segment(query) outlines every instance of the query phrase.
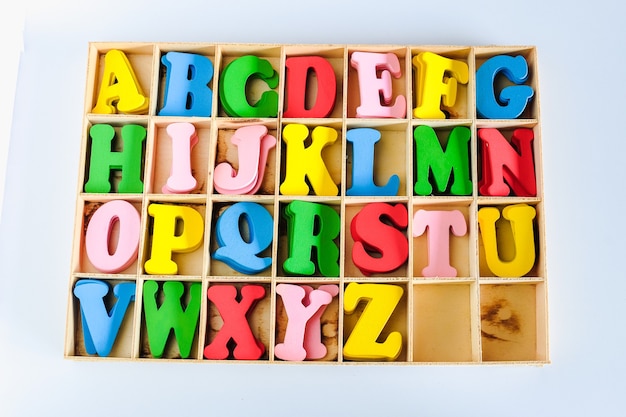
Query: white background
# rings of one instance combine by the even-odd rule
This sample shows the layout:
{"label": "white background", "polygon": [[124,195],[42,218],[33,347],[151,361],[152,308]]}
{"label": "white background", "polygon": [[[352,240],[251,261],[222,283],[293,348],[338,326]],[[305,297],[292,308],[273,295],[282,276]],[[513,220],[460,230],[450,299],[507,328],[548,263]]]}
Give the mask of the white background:
{"label": "white background", "polygon": [[[9,143],[4,202],[0,228],[0,416],[48,416],[52,415],[129,416],[299,416],[332,415],[357,416],[625,416],[626,301],[624,200],[626,59],[626,21],[619,1],[599,0],[591,2],[512,1],[358,2],[319,0],[314,2],[244,1],[65,1],[27,1],[23,9],[3,10],[3,47],[0,63],[3,69],[1,134],[10,132],[10,143],[2,137],[3,151]],[[90,41],[165,41],[374,44],[534,45],[538,47],[546,210],[551,364],[543,367],[479,366],[284,366],[70,361],[63,359],[63,349],[88,45]],[[14,55],[23,44],[16,86],[12,75],[17,69]],[[14,87],[16,94],[11,130],[9,124]]]}

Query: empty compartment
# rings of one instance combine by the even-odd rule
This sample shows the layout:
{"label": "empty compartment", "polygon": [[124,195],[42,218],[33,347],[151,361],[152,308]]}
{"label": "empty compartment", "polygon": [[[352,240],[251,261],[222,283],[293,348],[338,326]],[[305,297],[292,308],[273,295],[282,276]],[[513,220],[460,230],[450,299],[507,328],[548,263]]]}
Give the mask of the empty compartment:
{"label": "empty compartment", "polygon": [[473,360],[475,350],[472,341],[472,318],[471,313],[472,283],[460,283],[417,284],[413,286],[413,362],[468,362]]}
{"label": "empty compartment", "polygon": [[546,359],[545,333],[546,323],[545,316],[538,312],[545,312],[543,284],[531,283],[518,283],[514,284],[481,284],[480,289],[480,322],[482,345],[482,361],[541,361]]}

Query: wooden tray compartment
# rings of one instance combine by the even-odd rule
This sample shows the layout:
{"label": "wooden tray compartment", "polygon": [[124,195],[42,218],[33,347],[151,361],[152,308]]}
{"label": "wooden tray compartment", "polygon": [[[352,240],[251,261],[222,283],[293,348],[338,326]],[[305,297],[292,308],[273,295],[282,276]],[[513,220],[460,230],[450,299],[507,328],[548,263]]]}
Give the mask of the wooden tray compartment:
{"label": "wooden tray compartment", "polygon": [[[251,120],[242,121],[235,119],[221,119],[217,122],[216,131],[216,143],[212,144],[214,151],[214,161],[211,162],[211,166],[216,167],[222,163],[228,163],[235,171],[239,171],[239,153],[238,146],[232,142],[232,138],[237,134],[239,128],[243,127],[261,125],[267,129],[267,134],[273,136],[277,141],[275,146],[269,150],[264,170],[264,174],[260,185],[256,195],[273,197],[277,188],[276,179],[276,173],[279,172],[277,165],[277,156],[279,152],[280,140],[279,128],[276,120],[269,119],[250,121]],[[213,181],[211,180],[210,189],[214,195],[219,193],[215,188]],[[233,194],[225,194],[230,197]],[[211,171],[213,174],[214,168]]]}
{"label": "wooden tray compartment", "polygon": [[[319,330],[320,342],[326,347],[326,355],[322,357],[310,358],[306,357],[305,361],[326,362],[338,362],[340,348],[339,344],[340,326],[340,295],[338,294],[332,297],[332,301],[324,307],[324,311],[319,320]],[[277,344],[284,343],[287,331],[289,327],[289,319],[285,305],[281,295],[275,294],[275,337],[272,351],[274,352],[273,360],[278,361],[283,361],[275,352]],[[310,280],[280,279],[276,284],[307,286],[314,290],[319,290],[321,286],[335,285],[339,292],[339,280]],[[307,327],[318,323],[310,321],[307,325]],[[308,299],[304,298],[303,305],[308,305]]]}
{"label": "wooden tray compartment", "polygon": [[[352,278],[365,277],[364,274],[354,262],[351,255],[355,244],[355,241],[351,232],[351,224],[355,216],[370,203],[382,203],[379,201],[371,201],[369,202],[361,202],[345,205],[345,220],[342,232],[344,236],[345,254],[345,261],[344,259],[345,270],[344,274],[346,278]],[[403,278],[407,277],[409,269],[408,264],[409,247],[408,228],[404,228],[394,225],[386,215],[382,215],[379,221],[387,226],[392,227],[405,236],[407,240],[407,260],[395,269],[390,272],[372,274],[372,278],[380,277],[389,278]],[[397,201],[387,201],[383,202],[392,206],[401,205],[407,208],[407,223],[408,221],[408,210],[406,200],[402,200],[398,199]],[[382,254],[366,246],[365,251],[373,258],[379,258]]]}
{"label": "wooden tray compartment", "polygon": [[[528,129],[532,131],[533,138],[531,144],[532,156],[535,179],[535,185],[536,191],[535,195],[521,196],[517,196],[514,189],[505,178],[504,182],[510,187],[510,192],[508,196],[517,199],[540,199],[543,193],[542,170],[541,134],[539,124],[535,121],[503,121],[479,122],[476,126],[476,162],[478,174],[478,178],[477,185],[482,180],[484,171],[481,139],[479,137],[481,129],[496,129],[501,136],[505,138],[511,150],[515,152],[521,159],[527,157],[518,146],[512,143],[513,132],[518,129]],[[494,198],[503,199],[505,196],[494,196],[484,195],[477,187],[479,199],[483,201],[489,198]]]}
{"label": "wooden tray compartment", "polygon": [[[344,146],[342,139],[342,123],[334,120],[312,119],[305,120],[299,119],[295,119],[290,122],[282,122],[281,127],[280,143],[276,145],[280,147],[280,185],[284,183],[286,178],[288,146],[283,137],[283,133],[286,126],[293,123],[306,126],[309,132],[307,137],[304,141],[305,149],[311,145],[313,131],[318,127],[333,129],[337,132],[337,139],[332,143],[325,146],[321,151],[321,157],[334,183],[337,185],[338,191],[336,195],[340,195],[342,188],[342,181],[343,177],[342,172],[343,155],[345,155]],[[280,194],[284,195],[288,198],[301,197],[306,195],[311,196],[316,196],[316,193],[308,177],[304,177],[309,189],[308,194],[304,194],[297,196],[292,194],[286,195],[278,188]],[[322,198],[334,196],[321,195]]]}
{"label": "wooden tray compartment", "polygon": [[[146,223],[144,230],[146,231],[145,243],[140,250],[141,273],[148,274],[145,268],[145,264],[152,256],[152,243],[153,231],[155,219],[148,211],[151,204],[157,204],[169,206],[181,206],[190,208],[199,213],[202,218],[203,229],[202,244],[196,249],[192,251],[172,251],[171,256],[171,260],[177,264],[178,270],[176,277],[189,276],[202,276],[205,269],[204,264],[207,238],[203,231],[206,229],[206,207],[205,200],[198,199],[176,200],[168,200],[164,198],[157,199],[147,199],[144,204],[144,211],[143,215]],[[175,236],[180,236],[183,232],[185,228],[184,221],[177,219],[176,223]]]}
{"label": "wooden tray compartment", "polygon": [[148,147],[147,143],[149,134],[148,119],[140,116],[126,116],[116,117],[112,116],[108,119],[99,115],[97,116],[89,117],[87,122],[83,140],[84,158],[81,162],[81,171],[80,176],[82,185],[81,192],[87,193],[86,185],[89,180],[93,145],[93,140],[91,130],[95,125],[102,125],[109,129],[113,129],[113,135],[110,151],[113,153],[123,152],[124,139],[122,129],[127,126],[136,125],[145,129],[145,137],[142,142],[141,149],[141,154],[142,158],[140,170],[140,179],[143,184],[141,192],[138,190],[131,193],[119,191],[119,185],[122,178],[122,170],[118,169],[111,169],[109,176],[110,189],[109,193],[105,193],[98,191],[93,194],[101,194],[118,193],[126,195],[133,194],[141,195],[145,189],[146,169],[146,156],[148,151]]}
{"label": "wooden tray compartment", "polygon": [[[68,324],[71,324],[72,332],[68,332],[66,336],[66,356],[81,357],[99,357],[97,353],[93,354],[88,353],[85,342],[85,332],[79,299],[73,292],[77,282],[87,280],[105,282],[109,287],[109,292],[103,299],[105,307],[110,310],[118,301],[113,292],[113,288],[120,283],[135,283],[133,275],[119,276],[114,278],[106,276],[95,276],[92,274],[78,274],[73,279],[70,286],[71,290],[69,302]],[[123,317],[113,345],[108,357],[111,358],[122,358],[129,359],[134,357],[135,329],[134,321],[139,304],[136,302],[137,298],[137,289],[135,292],[135,300],[130,302]]]}
{"label": "wooden tray compartment", "polygon": [[146,181],[146,189],[149,194],[174,194],[163,189],[171,174],[173,156],[172,145],[173,139],[167,131],[169,125],[177,123],[190,123],[194,127],[197,143],[191,148],[190,163],[191,173],[196,180],[197,186],[188,194],[196,194],[205,195],[210,191],[209,162],[213,155],[212,144],[212,126],[209,120],[196,119],[191,121],[186,118],[159,118],[151,125],[151,154],[148,172],[148,181]]}
{"label": "wooden tray compartment", "polygon": [[476,331],[477,325],[475,317],[476,293],[476,284],[471,280],[452,280],[445,282],[438,282],[414,280],[413,289],[413,362],[449,362],[453,363],[477,361],[480,356],[476,341],[478,336]]}
{"label": "wooden tray compartment", "polygon": [[[476,194],[476,185],[474,167],[476,166],[474,149],[476,149],[476,144],[475,133],[471,122],[451,121],[434,121],[422,122],[413,120],[409,142],[411,145],[410,153],[411,157],[412,176],[410,194],[417,198],[430,197],[440,197],[444,196],[458,198],[467,197]],[[415,190],[415,186],[418,179],[422,181],[420,169],[418,171],[418,151],[415,137],[418,126],[421,130],[428,128],[437,137],[442,153],[448,151],[448,143],[452,132],[457,128],[468,129],[470,134],[470,139],[467,145],[469,168],[469,178],[472,182],[473,186],[470,193],[454,195],[452,189],[454,183],[456,179],[454,171],[450,172],[446,189],[441,192],[437,187],[432,169],[429,167],[428,181],[432,187],[430,195],[426,196],[418,195]]]}
{"label": "wooden tray compartment", "polygon": [[[79,199],[79,209],[83,214],[81,222],[82,226],[79,233],[81,233],[76,237],[77,243],[74,249],[74,259],[78,261],[74,268],[74,272],[78,273],[103,274],[107,273],[101,270],[94,265],[87,254],[86,243],[86,235],[91,219],[95,212],[107,202],[112,201],[119,200],[119,198],[111,198],[107,195],[100,198],[84,198]],[[112,222],[108,236],[109,253],[115,253],[120,239],[120,219]],[[134,262],[123,270],[118,272],[118,274],[136,274],[139,266],[139,262],[137,258]],[[142,206],[142,200],[135,198],[131,198],[122,200],[131,204],[141,216]]]}
{"label": "wooden tray compartment", "polygon": [[[391,98],[390,103],[392,106],[401,95],[406,102],[406,111],[404,116],[398,118],[405,119],[408,117],[408,103],[410,103],[410,80],[406,74],[410,74],[409,67],[410,56],[409,51],[405,46],[395,45],[364,45],[360,46],[347,46],[347,52],[348,58],[345,64],[345,70],[347,74],[347,80],[346,87],[344,92],[347,96],[346,103],[346,118],[357,118],[357,109],[361,103],[361,98],[359,94],[359,85],[358,72],[354,66],[350,63],[353,52],[384,53],[391,53],[397,56],[401,73],[397,78],[390,74],[391,84]],[[380,70],[381,69],[377,69],[377,74]]]}
{"label": "wooden tray compartment", "polygon": [[[512,229],[511,222],[504,218],[503,211],[506,205],[480,205],[478,210],[484,207],[494,207],[500,211],[500,217],[495,224],[498,252],[498,257],[501,262],[511,262],[517,257],[516,244]],[[545,256],[542,255],[545,249],[545,243],[541,237],[542,229],[541,225],[543,221],[541,210],[531,203],[529,206],[535,208],[536,212],[536,217],[532,220],[534,243],[535,249],[533,266],[530,269],[523,277],[534,277],[545,278],[544,272],[545,264]],[[498,276],[489,267],[487,261],[483,238],[479,229],[478,234],[478,249],[479,273],[481,278],[493,278]],[[519,275],[504,277],[505,278],[521,278]]]}
{"label": "wooden tray compartment", "polygon": [[[295,276],[299,276],[306,279],[314,277],[321,278],[324,276],[320,269],[317,256],[317,251],[314,246],[311,250],[311,254],[310,259],[315,266],[315,272],[311,275],[294,275],[285,270],[283,265],[287,259],[291,256],[289,245],[289,220],[285,215],[285,211],[287,207],[291,202],[296,201],[304,202],[308,204],[323,205],[335,211],[341,218],[341,206],[338,198],[313,199],[302,200],[298,198],[292,199],[281,199],[278,208],[278,220],[275,216],[275,227],[277,224],[277,236],[274,242],[277,242],[275,261],[275,272],[277,278],[287,278]],[[339,275],[326,277],[331,279],[339,277],[342,273],[341,268],[343,262],[341,258],[341,230],[339,234],[333,241],[339,250]],[[319,223],[317,218],[314,222],[315,233],[319,233]]]}
{"label": "wooden tray compartment", "polygon": [[482,361],[547,361],[545,291],[545,282],[532,282],[516,283],[486,283],[480,285],[480,306]]}
{"label": "wooden tray compartment", "polygon": [[[344,117],[344,100],[343,87],[345,80],[344,64],[346,59],[346,49],[341,46],[311,45],[304,46],[288,45],[283,48],[283,52],[285,63],[289,58],[296,57],[320,57],[326,60],[332,68],[335,76],[336,86],[336,94],[334,104],[330,113],[325,119],[342,119]],[[307,77],[307,93],[305,96],[305,109],[311,109],[315,105],[319,90],[319,82],[318,77],[315,71],[309,70]],[[289,94],[287,86],[287,81],[285,81],[285,87],[281,96],[281,100],[283,112],[287,111],[287,103],[286,96]],[[281,75],[281,80],[286,80],[288,75],[285,66]],[[283,117],[283,120],[297,119],[300,117]]]}
{"label": "wooden tray compartment", "polygon": [[[215,280],[209,281],[209,287],[221,285],[233,286],[237,289],[238,295],[240,298],[242,286],[251,285],[261,285],[265,290],[265,296],[261,299],[256,301],[249,309],[247,315],[247,319],[254,337],[262,343],[265,348],[261,356],[258,360],[265,361],[269,360],[272,343],[271,331],[272,327],[272,316],[273,315],[271,282],[267,281],[263,282],[253,281],[241,281],[234,277],[233,279]],[[208,346],[214,340],[224,324],[224,319],[221,314],[215,303],[209,300],[207,304],[207,317],[204,347]],[[231,360],[235,359],[233,355],[234,341],[228,343],[230,354],[227,360]]]}
{"label": "wooden tray compartment", "polygon": [[[384,326],[374,343],[384,343],[392,333],[399,333],[402,337],[402,346],[398,357],[394,360],[382,358],[358,359],[350,359],[342,356],[344,362],[386,362],[388,363],[408,361],[410,356],[409,351],[409,334],[410,334],[408,313],[410,296],[408,282],[403,280],[383,279],[378,279],[367,281],[353,279],[349,279],[344,286],[344,294],[348,285],[352,284],[365,285],[388,285],[400,287],[403,292],[400,300],[391,313],[390,317]],[[374,300],[362,299],[351,314],[346,314],[344,308],[343,323],[343,347],[354,332],[358,322],[366,316],[365,312]],[[373,327],[369,330],[375,331],[376,327]],[[376,326],[380,323],[376,322],[372,325]]]}
{"label": "wooden tray compartment", "polygon": [[[155,114],[162,116],[161,111],[165,106],[165,94],[167,83],[167,75],[168,77],[167,67],[163,61],[164,57],[170,52],[199,55],[209,60],[213,71],[207,86],[209,88],[212,99],[212,108],[214,108],[214,102],[217,90],[216,57],[217,49],[215,45],[209,44],[190,43],[186,44],[174,43],[169,44],[165,43],[156,46],[155,55],[159,61],[154,65],[159,67],[158,82],[158,95],[155,100],[156,110]],[[189,69],[188,80],[194,80],[208,78],[208,74],[196,74],[192,73],[198,69]],[[188,97],[187,106],[193,105],[191,97]],[[197,117],[205,117],[210,118],[212,114],[208,114]]]}
{"label": "wooden tray compartment", "polygon": [[[474,48],[475,58],[475,67],[477,71],[488,59],[498,55],[521,56],[526,60],[528,67],[528,79],[522,84],[532,87],[534,91],[534,95],[523,112],[516,120],[527,119],[531,119],[535,120],[539,119],[539,93],[537,53],[536,48],[528,46],[482,46]],[[501,90],[506,87],[515,85],[504,74],[500,73],[496,76],[494,89],[496,98]],[[488,120],[477,113],[476,114],[477,119]]]}
{"label": "wooden tray compartment", "polygon": [[[96,104],[98,96],[104,75],[106,53],[112,50],[122,50],[131,66],[144,96],[151,98],[153,95],[152,82],[154,78],[155,64],[154,60],[155,56],[154,44],[136,42],[138,43],[108,43],[90,44],[89,53],[86,96],[85,107],[85,113],[91,113]],[[139,113],[133,113],[143,115],[154,114],[154,103],[150,100],[149,108]]]}
{"label": "wooden tray compartment", "polygon": [[[139,358],[187,359],[191,360],[198,359],[201,349],[200,322],[205,304],[203,300],[206,296],[205,285],[197,278],[191,277],[187,279],[177,276],[172,277],[159,277],[155,279],[148,277],[139,281],[142,304],[139,340]],[[165,341],[155,335],[150,336],[147,322],[145,299],[147,291],[146,285],[157,284],[154,302],[157,309],[157,314],[163,310],[166,297],[164,286],[174,282],[182,284],[183,290],[180,300],[174,299],[167,302],[177,303],[184,312],[196,320],[193,329],[193,338],[188,337],[191,333],[188,328],[184,336],[180,336],[171,329]],[[162,319],[163,316],[155,315],[153,325],[166,330],[169,326],[185,328],[188,327],[172,320],[168,321]],[[191,306],[196,300],[200,305],[195,316]],[[181,343],[189,345],[189,353],[181,352]],[[174,290],[167,296],[178,295]],[[197,293],[193,293],[192,287],[196,287]],[[162,350],[160,357],[157,353]]]}
{"label": "wooden tray compartment", "polygon": [[[456,236],[451,233],[449,235],[449,246],[450,266],[456,269],[457,273],[455,277],[437,277],[442,279],[451,278],[469,278],[473,276],[474,261],[473,246],[472,242],[476,241],[476,232],[472,225],[474,214],[474,207],[467,201],[460,200],[456,201],[452,200],[450,201],[441,201],[438,203],[425,204],[420,201],[414,201],[412,208],[411,216],[414,222],[415,215],[419,210],[436,211],[458,211],[462,213],[467,225],[467,232],[462,236]],[[422,271],[429,263],[429,230],[427,230],[419,236],[415,236],[412,232],[412,276],[415,278],[425,278]]]}
{"label": "wooden tray compartment", "polygon": [[[211,233],[207,237],[209,240],[209,258],[209,275],[221,277],[249,277],[255,279],[272,276],[274,272],[274,265],[271,265],[266,269],[255,274],[245,273],[235,270],[223,261],[217,259],[213,256],[219,245],[216,236],[216,222],[221,215],[240,200],[223,200],[213,202],[212,209],[211,228],[206,231]],[[272,217],[274,225],[276,223],[274,201],[266,199],[255,199],[254,203],[260,204]],[[250,227],[248,223],[249,219],[239,218],[239,233],[247,243],[250,239]],[[268,257],[274,258],[274,238],[267,249],[256,255],[263,258]],[[276,228],[272,226],[272,237]]]}
{"label": "wooden tray compartment", "polygon": [[[230,44],[226,45],[218,46],[216,63],[215,67],[220,76],[227,66],[238,58],[248,55],[252,55],[269,62],[274,70],[280,73],[283,63],[282,50],[279,45],[239,44]],[[256,77],[251,77],[246,86],[246,95],[250,104],[254,106],[264,92],[272,90],[278,93],[284,88],[284,82],[282,78],[279,78],[279,85],[275,88],[270,88],[266,82]],[[220,99],[216,104],[218,110],[216,114],[219,117],[237,117],[226,112]],[[281,103],[279,98],[277,114],[281,108]],[[219,99],[219,89],[216,89]]]}
{"label": "wooden tray compartment", "polygon": [[[462,62],[467,65],[470,80],[466,83],[459,82],[454,76],[447,71],[443,74],[441,82],[445,82],[450,86],[453,81],[456,85],[456,99],[453,105],[447,107],[442,99],[441,106],[441,111],[446,115],[446,119],[470,119],[473,117],[474,103],[473,87],[474,61],[474,53],[472,48],[452,46],[415,46],[410,48],[411,63],[410,61],[412,88],[411,112],[421,104],[418,96],[417,81],[421,76],[418,65],[414,62],[419,54],[425,52],[431,52],[448,59]],[[420,119],[413,115],[414,119],[421,120]],[[422,119],[423,120],[432,120],[430,119]]]}
{"label": "wooden tray compartment", "polygon": [[[374,146],[374,157],[373,176],[374,184],[381,187],[385,186],[393,175],[398,176],[400,185],[396,194],[388,195],[383,197],[407,196],[411,195],[411,181],[410,170],[411,162],[408,158],[411,149],[406,146],[411,143],[407,139],[409,128],[407,122],[389,121],[384,122],[369,119],[364,121],[358,120],[349,120],[346,124],[346,133],[354,129],[375,129],[380,135],[380,139]],[[351,142],[346,140],[346,187],[347,192],[352,186],[352,176],[354,160],[354,147]],[[348,196],[346,191],[345,196],[348,200],[362,198],[372,199],[374,196]]]}

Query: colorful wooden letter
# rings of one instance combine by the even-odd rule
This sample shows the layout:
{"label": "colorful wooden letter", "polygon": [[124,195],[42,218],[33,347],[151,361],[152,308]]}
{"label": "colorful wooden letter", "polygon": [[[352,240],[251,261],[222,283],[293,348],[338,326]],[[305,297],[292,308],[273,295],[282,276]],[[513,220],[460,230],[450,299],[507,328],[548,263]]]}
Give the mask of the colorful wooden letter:
{"label": "colorful wooden letter", "polygon": [[[237,271],[249,275],[256,274],[268,268],[272,262],[271,256],[263,257],[258,256],[269,247],[273,238],[273,219],[268,210],[258,203],[250,202],[238,202],[227,208],[219,217],[216,223],[216,236],[219,247],[213,254],[214,259],[224,262]],[[239,224],[242,219],[246,221],[248,233],[244,236]]]}
{"label": "colorful wooden letter", "polygon": [[[204,226],[204,220],[201,214],[191,207],[185,206],[153,203],[148,206],[148,212],[153,218],[151,257],[144,264],[146,273],[154,275],[174,275],[178,273],[178,265],[172,259],[172,252],[192,252],[201,246],[203,240]],[[182,233],[176,229],[182,225]]]}
{"label": "colorful wooden letter", "polygon": [[232,285],[211,285],[207,292],[208,299],[215,304],[224,323],[214,338],[204,349],[203,353],[205,358],[218,360],[227,359],[231,354],[229,347],[231,341],[236,345],[231,353],[234,358],[240,360],[255,360],[260,358],[266,350],[262,342],[255,337],[248,322],[247,317],[256,302],[265,296],[265,290],[263,286],[257,285],[244,285],[241,289],[241,297],[238,296],[237,288]]}
{"label": "colorful wooden letter", "polygon": [[[338,287],[336,291],[328,288],[320,289],[313,289],[309,287],[290,284],[278,284],[275,292],[281,296],[288,318],[288,322],[283,342],[275,345],[275,356],[280,359],[292,361],[301,361],[307,358],[320,358],[326,356],[326,349],[323,343],[320,351],[312,350],[310,354],[305,347],[305,340],[310,324],[317,327],[315,335],[319,335],[320,322],[319,318],[327,305],[331,302],[333,297],[338,293]],[[310,348],[314,346],[310,341],[309,343]],[[319,338],[316,343],[321,344]],[[313,319],[314,315],[318,318]]]}
{"label": "colorful wooden letter", "polygon": [[110,178],[112,170],[120,170],[122,174],[116,191],[120,193],[141,193],[143,189],[142,173],[143,151],[143,143],[146,137],[146,128],[142,126],[133,124],[125,125],[121,128],[122,151],[113,151],[113,141],[116,135],[115,130],[110,124],[97,124],[90,127],[91,147],[88,179],[84,187],[86,193],[109,193],[112,189]]}
{"label": "colorful wooden letter", "polygon": [[446,115],[441,109],[442,100],[445,107],[453,107],[457,98],[457,87],[458,83],[467,84],[469,80],[469,72],[467,63],[457,60],[449,59],[430,52],[423,52],[415,56],[412,61],[413,65],[416,69],[415,74],[415,83],[417,90],[417,105],[414,109],[414,117],[424,119],[445,119]]}
{"label": "colorful wooden letter", "polygon": [[105,54],[103,75],[99,93],[97,100],[96,105],[92,110],[93,113],[104,114],[114,114],[118,112],[122,113],[137,114],[143,113],[148,109],[149,103],[148,97],[144,95],[133,69],[125,53],[119,50],[110,50]]}
{"label": "colorful wooden letter", "polygon": [[[308,320],[304,336],[304,347],[306,351],[306,359],[322,359],[327,355],[328,351],[327,347],[322,343],[322,327],[321,318],[328,305],[322,305],[312,317]],[[339,286],[332,284],[327,284],[325,285],[320,285],[316,290],[328,292],[333,297],[337,296],[339,292]],[[303,285],[306,294],[302,304],[309,305],[310,301],[309,295],[314,290],[311,286]]]}
{"label": "colorful wooden letter", "polygon": [[[179,348],[181,358],[186,358],[190,356],[194,338],[196,334],[201,302],[202,283],[197,282],[191,283],[186,291],[184,283],[176,281],[167,281],[162,284],[163,299],[162,303],[157,303],[157,294],[159,290],[159,284],[154,281],[145,281],[143,287],[143,303],[145,322],[151,356],[158,358],[162,357],[172,329]],[[189,300],[184,309],[182,304],[187,291]]]}
{"label": "colorful wooden letter", "polygon": [[390,333],[383,342],[379,342],[378,339],[401,299],[404,291],[401,286],[386,284],[361,284],[352,282],[347,285],[344,294],[344,310],[346,314],[353,314],[361,301],[366,300],[367,304],[343,347],[343,357],[349,360],[396,360],[402,351],[403,340],[402,333],[395,331]]}
{"label": "colorful wooden letter", "polygon": [[219,81],[219,90],[220,100],[224,110],[231,117],[252,117],[256,118],[271,117],[276,117],[278,112],[278,93],[272,90],[263,92],[257,102],[253,106],[247,95],[247,87],[252,78],[262,79],[270,89],[277,88],[279,80],[278,74],[272,67],[270,61],[250,55],[246,55],[235,59],[224,68]]}
{"label": "colorful wooden letter", "polygon": [[510,144],[499,130],[492,128],[484,128],[477,130],[481,145],[482,177],[479,183],[479,191],[482,196],[508,196],[512,190],[517,197],[529,197],[536,196],[536,182],[532,144],[534,137],[533,130],[528,128],[520,128],[513,131]]}
{"label": "colorful wooden letter", "polygon": [[398,57],[392,53],[353,52],[350,60],[351,66],[357,70],[359,83],[360,105],[356,110],[357,117],[364,118],[404,118],[407,110],[406,99],[404,95],[398,95],[392,105],[393,95],[391,77],[401,78],[402,71]]}
{"label": "colorful wooden letter", "polygon": [[413,231],[413,237],[422,236],[428,229],[428,266],[422,269],[422,275],[425,277],[457,277],[457,269],[450,265],[450,232],[456,236],[464,236],[467,232],[467,225],[464,215],[458,210],[443,211],[435,210],[419,210],[414,214]]}
{"label": "colorful wooden letter", "polygon": [[198,143],[198,137],[194,125],[190,123],[182,122],[169,124],[166,128],[166,131],[170,137],[172,142],[172,163],[169,177],[166,183],[162,188],[162,192],[168,194],[179,194],[188,193],[195,189],[197,185],[197,180],[192,176],[191,161],[191,156],[192,148]]}
{"label": "colorful wooden letter", "polygon": [[[433,194],[433,184],[430,183],[433,178],[437,193],[444,193],[449,190],[452,195],[471,195],[473,186],[470,177],[470,164],[469,143],[471,134],[469,128],[464,126],[457,126],[453,128],[449,135],[445,151],[442,149],[442,145],[433,127],[421,125],[414,129],[416,176],[414,190],[417,195],[426,196]],[[449,187],[451,178],[453,178],[453,184]]]}
{"label": "colorful wooden letter", "polygon": [[[497,55],[484,62],[476,72],[476,109],[480,117],[491,119],[515,119],[521,115],[534,95],[534,90],[529,85],[520,85],[527,81],[529,73],[528,65],[525,58],[520,55],[514,57],[506,55]],[[496,99],[496,78],[500,73],[515,85],[506,87],[501,90],[499,95]]]}
{"label": "colorful wooden letter", "polygon": [[[137,258],[141,228],[140,216],[136,208],[129,202],[122,200],[113,200],[105,203],[96,210],[89,221],[85,236],[85,249],[88,258],[95,268],[102,272],[113,274],[120,272],[131,266]],[[116,242],[111,242],[112,232],[117,221],[119,225],[119,234]],[[114,246],[115,250],[112,254],[110,248]]]}
{"label": "colorful wooden letter", "polygon": [[166,67],[166,74],[164,94],[164,106],[159,112],[160,116],[210,117],[212,104],[212,91],[208,86],[213,76],[213,65],[207,57],[192,53],[168,52],[160,59]]}
{"label": "colorful wooden letter", "polygon": [[222,194],[255,194],[261,186],[263,179],[269,151],[276,146],[277,141],[275,137],[268,134],[268,130],[266,126],[260,125],[243,126],[236,130],[234,134],[231,138],[231,142],[238,148],[239,169],[238,173],[229,162],[223,162],[217,165],[214,172],[214,186],[217,191]]}
{"label": "colorful wooden letter", "polygon": [[[282,115],[286,118],[324,118],[331,114],[335,104],[337,85],[335,74],[332,66],[328,60],[318,56],[299,56],[287,58],[285,62],[286,72],[286,86],[285,109]],[[307,103],[307,80],[311,73],[315,74],[317,82],[317,90],[314,99],[314,104]]]}
{"label": "colorful wooden letter", "polygon": [[309,195],[309,187],[304,178],[307,178],[317,196],[337,196],[339,189],[330,174],[321,155],[323,148],[334,143],[339,135],[334,128],[319,126],[315,127],[311,133],[312,141],[310,146],[306,148],[304,144],[309,135],[309,128],[302,124],[289,124],[284,127],[282,137],[286,144],[286,160],[285,177],[280,187],[280,192],[284,195]]}
{"label": "colorful wooden letter", "polygon": [[[405,205],[401,204],[392,205],[387,203],[369,203],[355,215],[350,224],[350,229],[354,244],[352,254],[352,260],[365,276],[381,273],[387,273],[395,270],[405,263],[408,257],[408,239],[400,229],[405,229],[408,225],[408,213]],[[382,221],[383,217],[392,223],[392,226]],[[369,254],[373,252],[377,255]]]}
{"label": "colorful wooden letter", "polygon": [[313,275],[317,269],[313,259],[313,248],[317,249],[317,260],[320,273],[328,277],[335,277],[339,275],[339,249],[335,241],[340,231],[341,224],[339,215],[332,207],[322,204],[296,200],[288,204],[284,211],[284,215],[288,222],[288,238],[289,250],[288,257],[282,265],[286,272],[297,275]]}
{"label": "colorful wooden letter", "polygon": [[[484,254],[488,268],[498,277],[522,277],[532,270],[535,262],[535,243],[533,221],[536,215],[536,209],[526,204],[516,204],[504,207],[501,215],[510,222],[509,233],[505,232],[505,228],[499,228],[499,237],[496,232],[496,222],[500,217],[500,211],[494,207],[483,207],[478,210],[478,220],[484,248]],[[504,253],[511,256],[503,256]]]}
{"label": "colorful wooden letter", "polygon": [[110,292],[109,284],[103,281],[87,279],[82,279],[76,282],[73,293],[80,301],[80,306],[85,348],[88,354],[96,354],[105,358],[110,354],[129,306],[135,299],[136,283],[123,282],[113,286],[113,292],[117,300],[112,309],[108,312],[103,300]]}
{"label": "colorful wooden letter", "polygon": [[352,144],[353,153],[352,164],[352,183],[350,188],[345,192],[349,196],[393,196],[397,195],[400,184],[400,179],[398,175],[394,175],[388,179],[387,184],[383,186],[379,186],[374,183],[374,163],[375,165],[374,150],[375,144],[380,140],[381,136],[380,132],[372,128],[355,128],[347,131],[346,140]]}

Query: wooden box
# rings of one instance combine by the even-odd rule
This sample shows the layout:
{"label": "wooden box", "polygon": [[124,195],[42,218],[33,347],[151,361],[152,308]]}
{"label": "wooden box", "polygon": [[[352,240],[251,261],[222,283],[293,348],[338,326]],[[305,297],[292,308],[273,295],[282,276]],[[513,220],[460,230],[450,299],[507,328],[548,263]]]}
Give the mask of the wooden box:
{"label": "wooden box", "polygon": [[180,43],[90,43],[72,261],[69,285],[65,357],[77,359],[298,362],[334,364],[374,363],[379,364],[548,364],[547,282],[537,52],[533,46],[308,45]]}

